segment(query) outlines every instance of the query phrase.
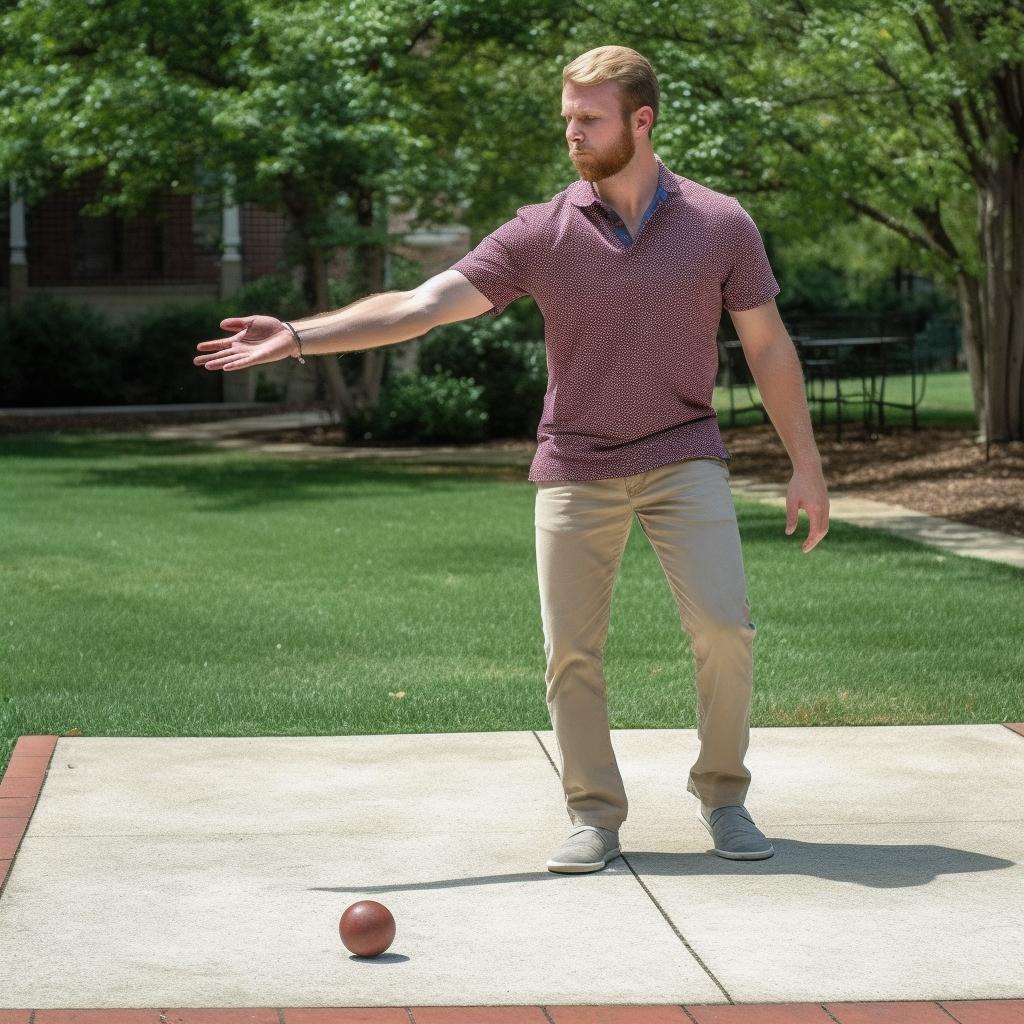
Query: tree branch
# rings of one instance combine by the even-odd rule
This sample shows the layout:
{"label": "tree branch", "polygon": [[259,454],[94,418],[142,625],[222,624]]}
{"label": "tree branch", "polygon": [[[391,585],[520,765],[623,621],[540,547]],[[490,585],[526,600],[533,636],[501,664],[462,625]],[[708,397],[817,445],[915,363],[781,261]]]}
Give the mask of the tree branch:
{"label": "tree branch", "polygon": [[[958,258],[955,249],[948,251],[935,239],[920,233],[905,225],[894,217],[847,193],[842,193],[843,199],[851,209],[879,223],[918,246],[956,262]],[[914,212],[919,215],[924,212],[931,216],[929,212],[915,208]]]}

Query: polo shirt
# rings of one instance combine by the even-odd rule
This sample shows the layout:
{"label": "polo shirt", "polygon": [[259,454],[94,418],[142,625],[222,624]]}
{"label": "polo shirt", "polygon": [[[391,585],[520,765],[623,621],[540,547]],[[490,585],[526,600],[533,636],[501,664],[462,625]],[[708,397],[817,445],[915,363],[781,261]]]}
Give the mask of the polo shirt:
{"label": "polo shirt", "polygon": [[[608,206],[609,213],[612,218],[613,229],[621,240],[624,246],[632,245],[633,239],[621,218],[614,209]],[[647,209],[642,216],[636,232],[639,234],[647,220],[661,202],[669,193],[659,184]]]}
{"label": "polo shirt", "polygon": [[723,307],[737,312],[771,301],[780,292],[755,221],[735,198],[674,173],[658,157],[658,188],[634,240],[591,182],[580,178],[545,203],[525,205],[452,266],[493,304],[484,315],[497,316],[514,300],[530,294],[543,314],[548,381],[528,480],[535,482],[609,479],[646,472],[675,461],[710,457],[729,462],[712,401],[718,366],[717,333]]}

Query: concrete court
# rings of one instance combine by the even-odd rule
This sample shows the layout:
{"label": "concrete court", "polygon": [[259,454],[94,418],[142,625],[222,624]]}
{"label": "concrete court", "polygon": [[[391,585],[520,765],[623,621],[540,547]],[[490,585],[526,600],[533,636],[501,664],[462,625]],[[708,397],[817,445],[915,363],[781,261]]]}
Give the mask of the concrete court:
{"label": "concrete court", "polygon": [[[595,874],[563,875],[546,871],[546,856],[569,830],[558,773],[560,762],[552,731],[252,738],[21,737],[0,790],[1,820],[28,819],[24,836],[7,839],[11,862],[0,896],[0,1007],[331,1007],[723,1004],[895,1000],[998,1000],[1024,997],[1024,802],[1024,724],[816,728],[753,728],[746,762],[753,776],[747,806],[777,851],[766,861],[730,861],[714,855],[684,783],[699,748],[695,730],[613,730],[613,741],[631,804],[620,835],[623,855]],[[357,958],[341,945],[337,924],[345,907],[363,898],[389,906],[398,924],[392,948],[377,958]]]}

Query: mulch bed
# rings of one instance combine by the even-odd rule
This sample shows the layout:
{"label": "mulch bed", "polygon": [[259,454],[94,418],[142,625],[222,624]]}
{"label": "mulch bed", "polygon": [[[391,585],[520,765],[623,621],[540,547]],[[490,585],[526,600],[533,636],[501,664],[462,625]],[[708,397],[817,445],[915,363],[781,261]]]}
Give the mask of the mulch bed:
{"label": "mulch bed", "polygon": [[[987,462],[985,444],[976,442],[974,429],[889,427],[866,435],[863,427],[851,426],[850,434],[837,443],[833,427],[814,430],[827,489],[900,505],[921,512],[1024,537],[1024,442],[1015,441],[991,445]],[[729,466],[734,475],[787,483],[792,472],[790,461],[771,423],[739,429],[722,429],[723,440],[733,459]]]}
{"label": "mulch bed", "polygon": [[[1017,441],[991,445],[987,462],[985,444],[976,442],[974,429],[897,426],[866,432],[862,425],[851,423],[841,442],[836,442],[834,427],[814,428],[828,492],[842,492],[902,505],[911,509],[1024,537],[1024,442]],[[735,428],[721,427],[726,448],[733,457],[730,466],[733,475],[785,484],[793,471],[787,453],[771,423]],[[107,414],[88,418],[68,417],[12,421],[0,416],[0,434],[31,431],[137,431],[153,424],[218,420],[208,412],[150,416]],[[346,442],[340,427],[312,427],[252,436],[259,443],[295,442],[323,446],[340,446]],[[522,451],[526,458],[536,449],[534,440],[498,439],[476,447]],[[522,467],[495,467],[492,471],[508,479],[526,479]],[[409,447],[377,443],[375,447]],[[281,406],[272,411],[290,411],[290,407]]]}

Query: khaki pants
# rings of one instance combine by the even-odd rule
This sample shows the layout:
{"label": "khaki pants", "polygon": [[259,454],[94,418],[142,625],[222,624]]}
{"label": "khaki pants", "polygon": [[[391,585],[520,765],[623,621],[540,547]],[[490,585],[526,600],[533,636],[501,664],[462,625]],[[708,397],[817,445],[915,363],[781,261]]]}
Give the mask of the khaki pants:
{"label": "khaki pants", "polygon": [[538,482],[535,507],[536,554],[546,661],[546,699],[559,751],[567,812],[573,825],[589,824],[616,830],[627,817],[628,803],[611,742],[603,664],[613,588],[635,513],[663,568],[695,657],[699,756],[690,771],[686,789],[709,807],[744,803],[751,776],[743,762],[748,746],[753,673],[752,649],[756,628],[751,620],[739,534],[725,461],[709,457],[684,460],[628,477],[578,482]]}

